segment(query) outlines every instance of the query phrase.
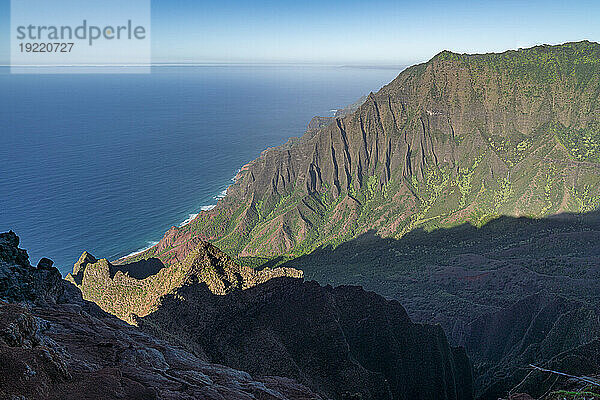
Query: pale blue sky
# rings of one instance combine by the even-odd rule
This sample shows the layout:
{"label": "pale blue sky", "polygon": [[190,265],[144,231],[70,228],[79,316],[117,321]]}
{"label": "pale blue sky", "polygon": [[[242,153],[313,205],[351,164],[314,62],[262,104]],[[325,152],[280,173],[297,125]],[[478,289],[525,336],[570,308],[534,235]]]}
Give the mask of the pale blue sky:
{"label": "pale blue sky", "polygon": [[[402,65],[427,60],[440,51],[446,49],[458,52],[491,52],[546,43],[552,44],[580,40],[600,41],[600,1],[512,1],[377,1],[316,1],[312,0],[296,1],[253,1],[227,0],[213,1],[183,0],[152,0],[152,49],[154,62],[297,63],[347,64],[366,65]],[[0,0],[0,25],[2,29],[0,44],[2,64],[7,62],[10,6],[9,0]]]}

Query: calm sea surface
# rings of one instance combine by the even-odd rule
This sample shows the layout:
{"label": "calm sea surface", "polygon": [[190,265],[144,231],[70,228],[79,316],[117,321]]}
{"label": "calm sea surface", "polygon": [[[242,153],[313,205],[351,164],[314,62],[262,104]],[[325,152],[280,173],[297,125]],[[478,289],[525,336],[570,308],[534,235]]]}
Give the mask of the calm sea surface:
{"label": "calm sea surface", "polygon": [[157,67],[148,75],[11,75],[0,69],[0,231],[14,230],[21,238],[21,247],[27,248],[33,265],[44,256],[52,259],[64,275],[85,249],[97,257],[114,259],[151,245],[171,226],[180,224],[203,208],[216,203],[216,197],[229,185],[238,168],[256,157],[267,147],[283,144],[289,136],[300,136],[313,115],[333,115],[331,110],[345,106],[392,80],[400,70],[338,67],[259,66],[207,66],[203,67]]}

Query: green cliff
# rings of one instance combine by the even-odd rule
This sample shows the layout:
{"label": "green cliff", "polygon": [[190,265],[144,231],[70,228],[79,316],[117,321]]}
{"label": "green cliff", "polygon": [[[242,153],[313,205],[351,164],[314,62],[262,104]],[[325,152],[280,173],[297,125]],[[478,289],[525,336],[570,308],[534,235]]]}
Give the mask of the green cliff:
{"label": "green cliff", "polygon": [[600,44],[579,42],[555,46],[541,46],[498,54],[466,55],[444,51],[426,63],[410,67],[377,93],[371,94],[355,112],[335,119],[287,145],[269,150],[243,168],[236,182],[215,209],[201,213],[190,225],[172,229],[158,245],[134,259],[158,257],[166,264],[175,264],[193,240],[208,240],[233,257],[246,257],[254,263],[281,255],[293,258],[327,244],[336,246],[370,230],[375,230],[379,236],[398,238],[419,226],[427,230],[453,226],[466,222],[479,226],[501,215],[542,217],[561,212],[581,212],[593,210],[600,201],[600,83]]}

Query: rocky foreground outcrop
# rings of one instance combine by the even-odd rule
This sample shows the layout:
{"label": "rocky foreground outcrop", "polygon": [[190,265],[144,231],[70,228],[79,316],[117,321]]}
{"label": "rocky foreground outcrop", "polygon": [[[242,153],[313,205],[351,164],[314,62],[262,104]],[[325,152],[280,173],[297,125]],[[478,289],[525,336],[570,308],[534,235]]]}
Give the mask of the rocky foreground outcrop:
{"label": "rocky foreground outcrop", "polygon": [[305,387],[285,378],[269,377],[254,379],[247,373],[204,361],[188,352],[153,338],[111,316],[107,316],[93,305],[66,304],[28,309],[19,305],[0,302],[0,380],[0,399],[75,399],[191,399],[320,399]]}
{"label": "rocky foreground outcrop", "polygon": [[319,396],[288,378],[269,376],[254,378],[247,373],[203,360],[179,347],[172,346],[147,334],[104,312],[94,304],[83,300],[80,293],[72,284],[62,280],[60,273],[45,260],[38,268],[30,266],[26,252],[18,248],[19,238],[11,232],[0,235],[0,399],[23,400],[54,399],[58,400],[105,399],[190,399],[203,399],[318,400]]}
{"label": "rocky foreground outcrop", "polygon": [[[156,308],[146,317],[130,316],[138,321],[142,330],[102,311],[96,304],[83,300],[79,290],[65,279],[44,259],[37,268],[30,265],[25,251],[18,249],[18,238],[11,232],[0,236],[0,271],[2,276],[0,298],[0,398],[14,399],[278,399],[431,399],[468,400],[473,398],[471,367],[463,349],[450,347],[441,327],[413,324],[400,304],[356,287],[322,287],[316,283],[288,277],[271,278],[273,271],[250,272],[234,264],[210,245],[199,248],[180,286],[161,298]],[[115,266],[84,254],[70,278],[84,287],[95,279],[120,275],[134,283],[167,273],[153,261],[143,264]],[[103,273],[89,275],[94,269]]]}

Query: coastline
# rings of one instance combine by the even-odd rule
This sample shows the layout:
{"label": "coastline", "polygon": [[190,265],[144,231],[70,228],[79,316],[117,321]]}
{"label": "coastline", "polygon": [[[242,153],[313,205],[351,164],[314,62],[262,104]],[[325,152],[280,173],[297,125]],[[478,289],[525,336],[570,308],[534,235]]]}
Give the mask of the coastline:
{"label": "coastline", "polygon": [[[228,188],[235,183],[240,178],[240,174],[248,169],[254,160],[251,160],[238,169],[230,180],[232,182],[212,198],[217,202],[214,204],[209,204],[201,206],[198,212],[189,213],[187,218],[178,224],[171,226],[179,228],[185,227],[191,223],[203,212],[209,211],[215,208],[220,200],[226,197]],[[160,241],[148,240],[146,246],[132,252],[115,260],[116,261],[120,261],[135,256],[148,250],[157,245]],[[347,110],[357,104],[362,104],[367,96],[363,96],[355,103],[344,108],[334,109],[330,109],[328,113],[332,113],[334,118],[341,111]],[[266,151],[274,147],[268,147],[260,153],[259,157],[263,155]],[[281,146],[273,146],[277,148]]]}
{"label": "coastline", "polygon": [[[224,198],[227,194],[228,188],[236,182],[239,176],[240,172],[247,168],[248,164],[246,164],[242,167],[237,169],[234,175],[230,180],[231,182],[221,191],[217,194],[212,197],[217,202],[214,204],[209,204],[201,206],[199,211],[196,213],[190,213],[186,219],[178,224],[172,226],[176,226],[179,228],[184,227],[192,222],[203,212],[209,211],[215,208],[220,200]],[[145,246],[115,260],[116,261],[120,261],[125,259],[131,257],[135,256],[148,250],[157,245],[160,242],[156,240],[148,240]]]}

